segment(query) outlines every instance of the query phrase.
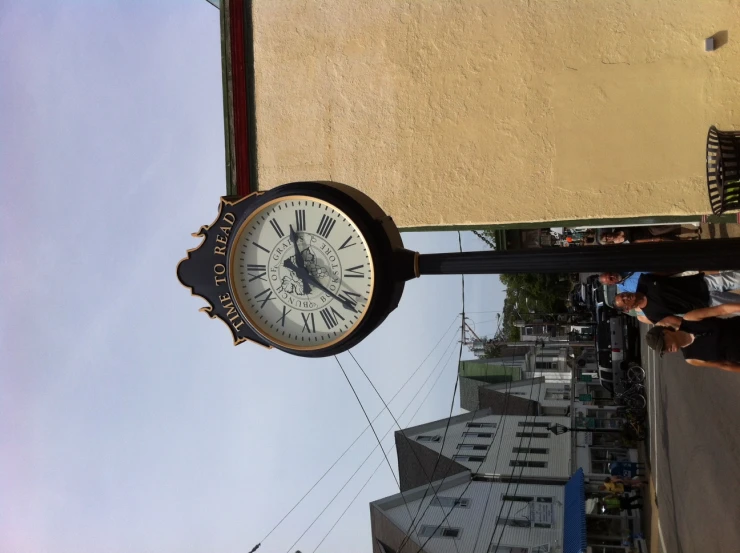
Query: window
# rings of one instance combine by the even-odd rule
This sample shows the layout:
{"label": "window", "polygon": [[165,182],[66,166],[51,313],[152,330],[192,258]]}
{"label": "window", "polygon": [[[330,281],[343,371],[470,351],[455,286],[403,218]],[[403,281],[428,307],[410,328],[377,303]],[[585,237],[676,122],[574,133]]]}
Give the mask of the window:
{"label": "window", "polygon": [[561,388],[548,388],[545,392],[545,400],[570,400],[570,392],[565,390]]}
{"label": "window", "polygon": [[550,449],[546,448],[540,448],[518,447],[513,447],[513,453],[537,454],[548,454]]}
{"label": "window", "polygon": [[544,545],[539,545],[534,547],[531,549],[531,553],[550,553],[551,549],[549,544],[542,544]]}
{"label": "window", "polygon": [[457,448],[460,450],[486,451],[487,451],[489,446],[485,445],[471,444],[458,444]]}
{"label": "window", "polygon": [[459,538],[462,532],[460,528],[447,527],[447,528],[428,525],[423,525],[419,534],[422,537],[431,537],[454,538]]}
{"label": "window", "polygon": [[536,528],[551,528],[553,523],[551,507],[547,507],[543,504],[553,505],[553,497],[541,497],[506,495],[502,495],[502,501],[515,501],[523,504],[520,506],[511,506],[507,517],[499,517],[496,524],[515,527]]}
{"label": "window", "polygon": [[530,496],[526,496],[508,495],[505,494],[501,496],[503,501],[518,502],[524,502],[528,503],[534,501],[536,497]]}
{"label": "window", "polygon": [[465,462],[482,462],[485,460],[485,456],[480,456],[458,455],[453,455],[453,460]]}
{"label": "window", "polygon": [[416,438],[418,442],[440,442],[441,437],[438,435],[421,435]]}
{"label": "window", "polygon": [[488,438],[492,438],[493,434],[492,433],[478,432],[463,432],[463,437],[467,437]]}
{"label": "window", "polygon": [[535,364],[535,369],[538,370],[551,370],[556,368],[557,364],[554,362],[536,361]]}
{"label": "window", "polygon": [[548,463],[543,461],[515,460],[510,460],[510,466],[515,467],[520,467],[541,468],[546,468]]}
{"label": "window", "polygon": [[470,504],[470,498],[451,497],[439,496],[432,500],[431,505],[435,506],[451,508],[469,508]]}
{"label": "window", "polygon": [[529,549],[528,547],[512,546],[498,546],[498,548],[496,543],[492,543],[489,552],[492,553],[530,553]]}
{"label": "window", "polygon": [[532,438],[547,438],[551,435],[550,434],[545,432],[517,432],[515,437]]}
{"label": "window", "polygon": [[523,427],[527,427],[548,428],[550,424],[551,423],[545,422],[534,422],[520,421],[519,423],[518,421],[518,426]]}
{"label": "window", "polygon": [[495,428],[497,427],[497,423],[489,422],[470,422],[465,425],[469,428]]}
{"label": "window", "polygon": [[497,520],[497,525],[502,525],[514,527],[520,527],[529,528],[531,525],[530,521],[524,518],[511,518],[499,517]]}

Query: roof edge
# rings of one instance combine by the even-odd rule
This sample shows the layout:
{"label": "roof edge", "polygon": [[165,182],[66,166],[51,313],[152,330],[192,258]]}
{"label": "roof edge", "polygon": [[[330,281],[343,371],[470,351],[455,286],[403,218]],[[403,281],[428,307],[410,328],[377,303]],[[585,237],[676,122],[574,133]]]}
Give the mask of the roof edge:
{"label": "roof edge", "polygon": [[[447,418],[443,418],[438,420],[411,427],[406,428],[395,432],[396,435],[405,435],[407,436],[438,428],[446,424]],[[471,417],[471,412],[463,413],[449,418],[450,424],[454,424],[458,422],[462,422],[466,420],[472,420],[493,414],[490,408],[485,408],[473,412]]]}
{"label": "roof edge", "polygon": [[429,486],[433,486],[437,493],[441,491],[467,483],[472,479],[472,474],[468,468],[466,471],[449,476],[415,488],[376,500],[370,503],[371,507],[375,507],[381,510],[389,509],[404,504],[404,498],[406,502],[422,498],[427,493],[427,497],[433,497],[428,495],[428,490]]}

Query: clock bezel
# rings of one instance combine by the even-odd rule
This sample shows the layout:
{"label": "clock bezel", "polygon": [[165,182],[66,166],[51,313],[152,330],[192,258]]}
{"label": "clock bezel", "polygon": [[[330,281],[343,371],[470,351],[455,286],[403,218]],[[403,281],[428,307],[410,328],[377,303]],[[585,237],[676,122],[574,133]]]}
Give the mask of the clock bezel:
{"label": "clock bezel", "polygon": [[[348,338],[356,331],[370,311],[375,291],[376,280],[375,275],[376,265],[372,249],[361,226],[348,214],[340,207],[329,201],[314,195],[288,193],[261,203],[257,205],[241,219],[236,222],[237,229],[229,245],[227,256],[230,290],[236,306],[247,324],[264,339],[276,348],[293,352],[312,352],[329,349]],[[283,340],[278,336],[270,334],[256,321],[250,315],[242,300],[242,295],[237,287],[238,279],[236,274],[238,256],[238,246],[243,235],[255,219],[273,206],[287,201],[309,201],[328,206],[347,220],[350,224],[354,226],[369,258],[370,280],[370,290],[362,313],[352,325],[340,335],[331,340],[308,346],[290,343]]]}
{"label": "clock bezel", "polygon": [[[245,212],[238,215],[227,248],[228,277],[227,282],[231,298],[236,296],[230,272],[230,256],[236,242],[234,233],[240,231],[245,220],[254,212],[262,209],[263,204],[289,196],[305,196],[328,203],[351,220],[360,232],[368,248],[373,264],[373,290],[364,316],[351,332],[346,332],[341,340],[329,346],[324,344],[315,349],[305,350],[283,345],[260,332],[250,320],[245,318],[245,322],[250,331],[271,347],[301,357],[319,358],[337,354],[347,350],[358,344],[377,328],[398,305],[403,292],[405,281],[416,276],[414,269],[417,254],[404,249],[400,233],[390,217],[369,197],[357,189],[337,182],[321,181],[291,182],[250,196],[250,203]],[[245,315],[239,304],[235,302],[239,315]]]}

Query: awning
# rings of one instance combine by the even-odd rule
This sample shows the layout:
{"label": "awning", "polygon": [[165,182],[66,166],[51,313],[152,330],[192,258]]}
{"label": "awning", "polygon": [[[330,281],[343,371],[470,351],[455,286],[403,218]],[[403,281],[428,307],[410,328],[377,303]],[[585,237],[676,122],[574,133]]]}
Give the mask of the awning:
{"label": "awning", "polygon": [[565,485],[564,494],[564,524],[563,553],[586,553],[586,519],[585,506],[584,475],[583,471],[580,467]]}

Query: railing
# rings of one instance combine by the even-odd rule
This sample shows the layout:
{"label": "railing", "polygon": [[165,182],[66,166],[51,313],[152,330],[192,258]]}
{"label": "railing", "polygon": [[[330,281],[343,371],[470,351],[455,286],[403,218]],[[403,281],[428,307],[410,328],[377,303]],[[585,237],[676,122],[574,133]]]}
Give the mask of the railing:
{"label": "railing", "polygon": [[707,183],[709,198],[713,214],[719,215],[729,211],[740,209],[740,132],[732,131],[719,131],[713,125],[709,130],[707,139],[706,156]]}

